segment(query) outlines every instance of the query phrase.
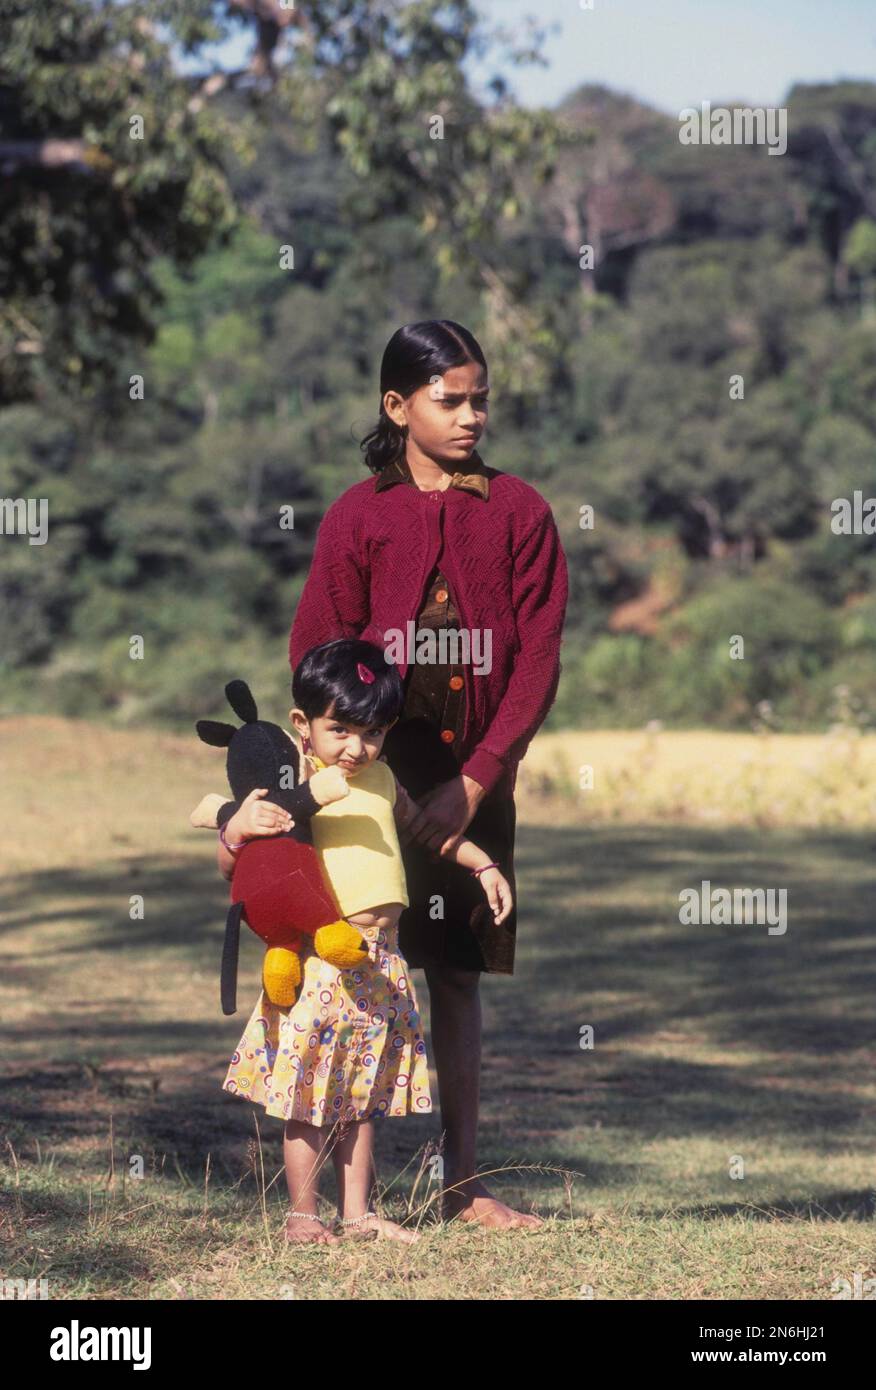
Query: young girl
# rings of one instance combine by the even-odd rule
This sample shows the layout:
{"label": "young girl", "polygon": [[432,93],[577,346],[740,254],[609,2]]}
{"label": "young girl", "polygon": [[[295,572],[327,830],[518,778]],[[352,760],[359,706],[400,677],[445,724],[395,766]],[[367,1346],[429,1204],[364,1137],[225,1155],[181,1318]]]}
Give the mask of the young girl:
{"label": "young girl", "polygon": [[[341,638],[308,651],[294,672],[291,720],[302,741],[304,775],[336,765],[348,781],[348,796],[322,807],[311,822],[313,843],[343,916],[360,930],[368,945],[368,959],[355,969],[339,970],[319,958],[308,943],[302,952],[302,983],[296,1004],[289,1010],[270,1004],[263,990],[224,1079],[223,1089],[262,1105],[267,1113],[286,1119],[284,1159],[291,1206],[285,1234],[288,1240],[334,1242],[337,1238],[317,1216],[318,1174],[331,1129],[341,1232],[411,1240],[417,1237],[369,1209],[374,1117],[432,1111],[425,1044],[413,985],[398,947],[398,917],[409,902],[399,841],[416,833],[423,816],[380,755],[385,736],[403,708],[404,690],[397,669],[372,642]],[[292,824],[285,810],[261,799],[265,789],[255,790],[228,823],[218,852],[219,868],[227,878],[233,874],[235,852],[251,837],[282,832]],[[494,862],[472,842],[457,834],[441,845],[441,853],[478,879],[498,926],[512,909],[512,890]]]}

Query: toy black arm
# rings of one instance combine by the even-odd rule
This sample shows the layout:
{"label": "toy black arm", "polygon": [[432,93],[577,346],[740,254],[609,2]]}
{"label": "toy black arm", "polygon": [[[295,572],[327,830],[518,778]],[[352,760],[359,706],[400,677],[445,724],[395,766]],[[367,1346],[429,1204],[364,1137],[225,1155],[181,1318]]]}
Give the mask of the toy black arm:
{"label": "toy black arm", "polygon": [[[282,804],[296,822],[308,821],[321,809],[321,805],[314,796],[309,784],[306,782],[296,788],[283,790]],[[229,801],[221,806],[217,813],[217,825],[222,828],[239,809],[241,802]]]}

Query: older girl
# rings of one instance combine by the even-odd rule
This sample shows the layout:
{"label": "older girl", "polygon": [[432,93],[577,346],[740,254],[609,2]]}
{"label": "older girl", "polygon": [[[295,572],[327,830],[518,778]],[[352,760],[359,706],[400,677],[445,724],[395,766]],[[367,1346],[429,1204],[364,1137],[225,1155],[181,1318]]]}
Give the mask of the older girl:
{"label": "older girl", "polygon": [[385,350],[381,368],[379,420],[362,444],[369,477],[350,486],[328,509],[319,528],[312,566],[298,604],[290,636],[290,662],[295,669],[309,647],[334,637],[355,636],[377,643],[398,666],[406,695],[401,717],[385,739],[386,760],[424,811],[424,820],[403,852],[410,900],[399,918],[400,948],[409,964],[424,967],[430,991],[432,1039],[438,1076],[444,1144],[445,1214],[495,1227],[540,1225],[538,1217],[514,1211],[491,1194],[475,1173],[481,1042],[479,982],[482,972],[512,974],[515,962],[516,907],[497,929],[469,874],[431,853],[465,830],[496,862],[515,891],[513,856],[516,817],[513,796],[518,764],[556,696],[560,673],[559,652],[568,591],[566,562],[550,506],[525,480],[485,465],[475,447],[486,427],[489,392],[486,360],[474,336],[457,322],[442,320],[414,323],[396,331]]}

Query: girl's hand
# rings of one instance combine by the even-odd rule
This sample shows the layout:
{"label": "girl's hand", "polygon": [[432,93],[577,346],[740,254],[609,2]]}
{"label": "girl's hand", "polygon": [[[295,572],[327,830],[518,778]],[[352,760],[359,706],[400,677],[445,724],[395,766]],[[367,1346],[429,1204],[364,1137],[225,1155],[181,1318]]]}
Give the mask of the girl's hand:
{"label": "girl's hand", "polygon": [[473,780],[460,774],[425,793],[416,800],[422,814],[411,826],[412,838],[437,856],[450,840],[457,837],[465,831],[470,823],[480,802],[486,794],[485,789]]}
{"label": "girl's hand", "polygon": [[273,803],[261,800],[268,794],[268,788],[257,788],[252,791],[242,803],[239,809],[227,824],[225,833],[228,840],[233,843],[258,837],[278,834],[290,829],[294,824],[292,817],[281,807]]}
{"label": "girl's hand", "polygon": [[497,868],[490,868],[478,875],[479,879],[488,899],[490,905],[494,912],[494,925],[498,925],[506,919],[510,913],[513,905],[513,897],[509,883]]}

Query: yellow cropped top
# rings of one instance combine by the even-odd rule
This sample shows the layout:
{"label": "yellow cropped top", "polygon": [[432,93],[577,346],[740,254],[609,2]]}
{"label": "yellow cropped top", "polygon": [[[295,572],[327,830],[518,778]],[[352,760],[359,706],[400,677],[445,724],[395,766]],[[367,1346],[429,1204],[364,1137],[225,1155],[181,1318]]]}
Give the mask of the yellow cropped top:
{"label": "yellow cropped top", "polygon": [[[404,868],[394,815],[396,787],[394,774],[387,764],[378,760],[365,766],[348,780],[349,796],[321,807],[311,822],[313,843],[343,915],[347,916],[388,903],[409,905]],[[311,756],[317,768],[325,767],[323,760]]]}

